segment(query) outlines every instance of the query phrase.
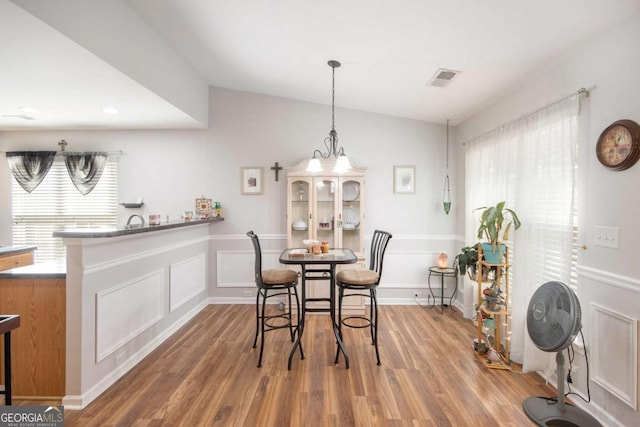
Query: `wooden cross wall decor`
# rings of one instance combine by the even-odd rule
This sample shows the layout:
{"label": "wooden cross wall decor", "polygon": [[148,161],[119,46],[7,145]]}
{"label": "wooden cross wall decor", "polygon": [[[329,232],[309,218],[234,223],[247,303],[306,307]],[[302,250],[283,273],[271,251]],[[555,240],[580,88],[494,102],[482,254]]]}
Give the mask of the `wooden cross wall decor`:
{"label": "wooden cross wall decor", "polygon": [[275,171],[275,180],[276,182],[279,181],[279,171],[283,169],[283,167],[279,166],[279,162],[275,162],[274,167],[273,165],[270,169]]}

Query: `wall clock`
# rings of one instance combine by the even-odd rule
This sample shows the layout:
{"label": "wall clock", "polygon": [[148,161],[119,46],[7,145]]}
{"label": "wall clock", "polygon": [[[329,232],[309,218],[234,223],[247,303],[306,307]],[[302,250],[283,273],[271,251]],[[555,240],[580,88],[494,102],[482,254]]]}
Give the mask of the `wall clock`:
{"label": "wall clock", "polygon": [[640,125],[632,120],[620,120],[613,123],[602,132],[597,141],[596,150],[597,157],[601,164],[610,169],[618,171],[626,170],[635,164],[640,157]]}

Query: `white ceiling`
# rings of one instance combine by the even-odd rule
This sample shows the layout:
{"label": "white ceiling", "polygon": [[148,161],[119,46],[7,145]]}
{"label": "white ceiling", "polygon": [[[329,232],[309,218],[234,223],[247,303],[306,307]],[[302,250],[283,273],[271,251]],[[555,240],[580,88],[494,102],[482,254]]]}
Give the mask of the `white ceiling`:
{"label": "white ceiling", "polygon": [[[336,71],[336,106],[438,123],[451,119],[453,125],[459,124],[566,55],[572,48],[640,12],[639,0],[448,0],[322,0],[125,0],[131,8],[212,86],[234,89],[324,104],[331,103],[331,69],[326,62],[333,58],[343,63]],[[83,40],[72,40],[15,5],[21,1],[0,0],[0,130],[46,128],[141,128],[193,127],[193,118],[81,46]],[[447,88],[426,86],[439,67],[462,71]],[[122,112],[116,116],[102,113],[103,106],[116,105]],[[26,106],[38,109],[39,113],[26,113],[17,109]],[[30,115],[34,120],[1,116]]]}

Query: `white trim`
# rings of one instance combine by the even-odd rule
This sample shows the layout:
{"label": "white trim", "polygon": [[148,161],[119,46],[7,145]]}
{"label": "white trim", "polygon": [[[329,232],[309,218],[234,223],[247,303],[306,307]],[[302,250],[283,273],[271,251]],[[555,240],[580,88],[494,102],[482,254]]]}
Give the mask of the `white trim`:
{"label": "white trim", "polygon": [[[211,297],[209,300],[209,304],[216,305],[236,305],[234,304],[243,305],[253,305],[256,303],[256,299],[255,295],[251,297]],[[279,304],[279,301],[272,301],[268,300],[266,304],[271,304],[275,305]]]}
{"label": "white trim", "polygon": [[[455,235],[399,235],[393,234],[393,241],[403,240],[407,240],[411,241],[416,240],[449,240],[464,241],[463,236]],[[372,235],[365,235],[365,238],[371,239]]]}
{"label": "white trim", "polygon": [[[423,240],[431,241],[440,240],[445,240],[463,242],[465,236],[457,235],[397,235],[393,234],[393,241],[404,240],[408,241]],[[246,240],[247,238],[246,234],[230,234],[226,235],[218,234],[213,234],[208,238],[211,240]],[[287,234],[263,234],[259,234],[260,240],[287,240]],[[373,234],[366,234],[364,239],[371,240]]]}
{"label": "white trim", "polygon": [[640,280],[630,277],[620,275],[606,271],[584,266],[577,266],[577,272],[579,277],[581,276],[587,278],[609,285],[618,287],[625,290],[637,293],[640,293]]}
{"label": "white trim", "polygon": [[[591,303],[591,335],[593,343],[591,347],[593,362],[593,373],[592,380],[613,395],[632,408],[637,411],[638,407],[638,361],[637,320],[595,303]],[[611,366],[611,360],[609,356],[613,348],[612,344],[608,338],[615,339],[610,333],[602,332],[598,329],[604,323],[606,318],[619,323],[622,330],[618,330],[615,336],[624,335],[623,339],[615,340],[618,342],[622,341],[628,345],[628,351],[624,353],[624,349],[616,348],[616,365],[624,365],[622,369],[625,373],[623,382],[630,380],[631,384],[620,383],[621,378],[606,378],[606,366]]]}
{"label": "white trim", "polygon": [[[245,250],[222,250],[216,251],[216,288],[255,288],[254,267],[254,259],[255,253],[253,249],[249,249]],[[251,263],[243,263],[241,268],[244,269],[248,278],[246,282],[225,282],[223,278],[226,266],[233,269],[235,267],[228,262],[224,262],[222,258],[226,255],[236,255],[251,256]],[[265,255],[276,255],[278,258],[282,251],[277,249],[262,250],[263,265],[263,269],[276,268],[281,268],[280,264],[270,268],[269,263],[265,263]]]}
{"label": "white trim", "polygon": [[[164,294],[165,272],[163,268],[138,277],[101,291],[96,292],[95,297],[96,322],[95,325],[95,343],[96,363],[100,362],[131,340],[164,318],[163,304],[165,299]],[[146,322],[129,331],[126,335],[121,337],[115,342],[106,348],[102,348],[103,335],[101,325],[101,312],[104,310],[108,311],[107,315],[113,315],[114,307],[107,307],[101,303],[107,296],[139,284],[144,281],[155,278],[159,279],[154,282],[158,284],[159,295],[155,298],[159,303],[158,309],[154,317],[148,318]]]}
{"label": "white trim", "polygon": [[[204,236],[174,244],[159,247],[155,249],[141,252],[114,259],[106,262],[102,262],[93,264],[89,264],[84,267],[83,274],[88,275],[96,273],[117,267],[129,264],[133,262],[160,255],[160,254],[208,241],[208,237]],[[91,241],[92,239],[81,239],[85,241]],[[93,239],[95,240],[101,240],[104,244],[104,239]]]}
{"label": "white trim", "polygon": [[[217,234],[213,234],[209,236],[210,240],[248,240],[247,234],[231,234],[227,235]],[[288,235],[284,234],[264,234],[260,233],[259,237],[261,241],[266,240],[286,240]]]}
{"label": "white trim", "polygon": [[[169,284],[169,292],[170,312],[174,311],[201,293],[206,292],[208,288],[207,281],[207,261],[206,252],[202,252],[192,257],[184,260],[169,266],[169,273],[170,277]],[[186,265],[189,277],[183,278],[181,285],[177,283],[178,274],[182,272]],[[191,292],[186,294],[180,295],[180,299],[176,299],[179,291],[186,289]],[[176,286],[182,287],[178,288]]]}

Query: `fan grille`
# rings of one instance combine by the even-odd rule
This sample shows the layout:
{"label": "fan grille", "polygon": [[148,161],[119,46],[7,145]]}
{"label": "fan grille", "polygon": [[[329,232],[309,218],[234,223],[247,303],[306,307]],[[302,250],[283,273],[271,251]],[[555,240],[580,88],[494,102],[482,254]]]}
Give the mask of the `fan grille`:
{"label": "fan grille", "polygon": [[574,292],[562,282],[552,281],[544,284],[535,291],[529,303],[527,314],[527,330],[532,341],[541,350],[550,352],[563,350],[571,344],[581,327],[581,311],[579,302]]}

